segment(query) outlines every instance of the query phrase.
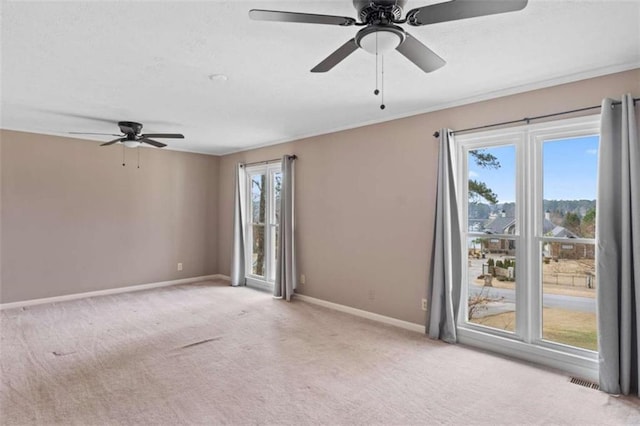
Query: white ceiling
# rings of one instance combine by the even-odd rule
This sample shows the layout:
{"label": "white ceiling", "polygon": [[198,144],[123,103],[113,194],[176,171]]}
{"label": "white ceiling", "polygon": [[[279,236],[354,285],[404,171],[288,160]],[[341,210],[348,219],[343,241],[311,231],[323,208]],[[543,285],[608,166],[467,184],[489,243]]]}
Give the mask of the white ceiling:
{"label": "white ceiling", "polygon": [[[360,49],[326,74],[310,74],[309,70],[357,33],[356,27],[249,21],[247,11],[252,8],[275,9],[356,17],[352,1],[219,1],[109,2],[103,1],[39,2],[2,0],[2,128],[60,135],[73,131],[117,133],[116,120],[141,121],[145,132],[184,132],[186,140],[165,140],[171,149],[222,154],[391,119],[473,101],[632,68],[640,67],[640,1],[581,1],[531,0],[524,11],[421,27],[403,27],[446,60],[448,65],[427,75],[395,51],[385,57],[385,111],[379,110],[379,99],[373,95],[375,83],[375,57]],[[409,0],[405,11],[440,0]],[[211,74],[224,74],[227,80],[209,79]],[[110,137],[94,137],[105,142]]]}

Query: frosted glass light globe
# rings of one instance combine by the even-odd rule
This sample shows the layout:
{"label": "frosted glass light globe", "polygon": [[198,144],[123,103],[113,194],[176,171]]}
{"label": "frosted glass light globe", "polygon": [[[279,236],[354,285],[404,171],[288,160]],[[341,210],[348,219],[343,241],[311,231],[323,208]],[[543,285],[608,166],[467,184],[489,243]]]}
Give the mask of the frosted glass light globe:
{"label": "frosted glass light globe", "polygon": [[376,54],[376,48],[378,54],[384,54],[396,49],[402,41],[401,37],[397,33],[384,30],[380,30],[364,35],[359,41],[360,47],[372,54]]}
{"label": "frosted glass light globe", "polygon": [[127,140],[129,141],[124,141],[123,144],[128,148],[134,148],[139,147],[141,143],[138,141],[133,141]]}

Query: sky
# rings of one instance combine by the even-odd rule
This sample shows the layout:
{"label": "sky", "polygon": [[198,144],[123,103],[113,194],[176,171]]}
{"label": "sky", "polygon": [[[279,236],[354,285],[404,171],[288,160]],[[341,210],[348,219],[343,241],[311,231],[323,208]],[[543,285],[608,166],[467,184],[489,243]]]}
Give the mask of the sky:
{"label": "sky", "polygon": [[[584,137],[545,141],[543,145],[543,171],[544,193],[543,198],[549,200],[578,200],[582,199],[595,200],[596,196],[597,168],[597,156],[599,141],[599,136]],[[470,156],[469,161],[469,178],[483,182],[497,194],[499,203],[515,201],[515,145],[500,147],[488,148],[484,151],[497,157],[501,167],[497,169],[487,169],[477,166]]]}

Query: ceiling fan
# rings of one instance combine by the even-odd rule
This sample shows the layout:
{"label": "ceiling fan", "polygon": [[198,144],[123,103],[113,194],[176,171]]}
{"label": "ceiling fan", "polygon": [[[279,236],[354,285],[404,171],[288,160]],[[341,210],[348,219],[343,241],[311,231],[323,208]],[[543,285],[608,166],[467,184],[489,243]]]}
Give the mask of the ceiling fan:
{"label": "ceiling fan", "polygon": [[401,19],[406,0],[353,0],[353,5],[357,9],[359,21],[349,17],[255,9],[249,11],[250,18],[256,20],[336,25],[341,26],[364,26],[353,38],[349,40],[310,71],[315,73],[327,72],[359,48],[374,54],[383,54],[395,49],[425,72],[431,72],[443,66],[447,62],[403,29],[398,24],[408,24],[414,26],[419,26],[521,10],[526,7],[528,0],[454,0],[413,9],[406,13],[405,18]]}
{"label": "ceiling fan", "polygon": [[70,134],[91,135],[98,135],[119,136],[115,139],[102,144],[99,146],[106,146],[121,142],[125,146],[129,148],[134,148],[139,146],[143,143],[151,145],[160,148],[167,146],[166,144],[156,141],[150,138],[165,138],[182,139],[185,137],[181,134],[160,133],[148,134],[140,134],[143,126],[141,123],[126,121],[121,121],[117,123],[122,134],[93,133],[79,132],[69,132]]}

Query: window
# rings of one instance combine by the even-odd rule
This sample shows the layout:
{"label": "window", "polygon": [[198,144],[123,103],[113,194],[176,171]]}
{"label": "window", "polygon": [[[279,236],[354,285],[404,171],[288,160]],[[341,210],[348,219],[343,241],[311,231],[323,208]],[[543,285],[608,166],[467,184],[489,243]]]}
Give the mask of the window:
{"label": "window", "polygon": [[595,260],[595,234],[597,163],[599,136],[599,117],[592,116],[494,131],[455,136],[458,147],[461,218],[465,255],[462,263],[464,282],[459,324],[462,336],[470,336],[483,346],[502,345],[508,353],[523,352],[539,361],[546,356],[554,361],[546,363],[558,367],[566,367],[562,363],[578,362],[592,374],[597,365],[597,348]]}
{"label": "window", "polygon": [[263,288],[270,289],[275,279],[275,273],[279,232],[278,228],[280,205],[280,192],[282,176],[280,163],[272,163],[257,166],[247,167],[246,171],[247,181],[247,204],[246,248],[247,252],[246,259],[247,284]]}

